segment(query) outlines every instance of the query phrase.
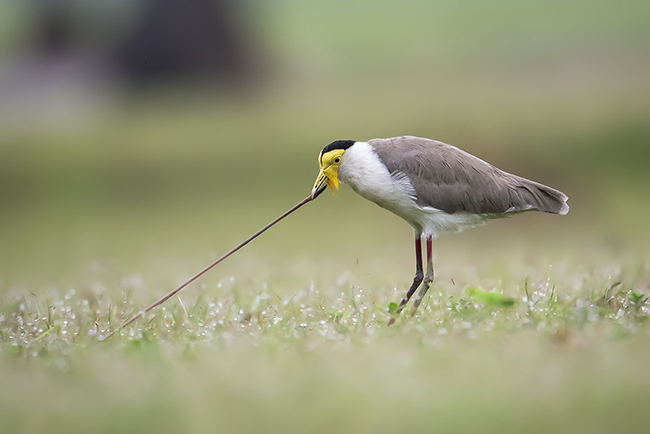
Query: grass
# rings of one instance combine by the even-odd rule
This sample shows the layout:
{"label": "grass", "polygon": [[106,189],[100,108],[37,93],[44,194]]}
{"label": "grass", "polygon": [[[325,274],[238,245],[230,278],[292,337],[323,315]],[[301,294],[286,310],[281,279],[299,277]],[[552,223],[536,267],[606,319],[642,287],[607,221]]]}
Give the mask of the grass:
{"label": "grass", "polygon": [[[234,145],[225,150],[199,145],[218,132],[222,142],[235,135],[237,127],[219,129],[184,117],[157,127],[136,115],[124,129],[116,129],[121,147],[107,149],[110,128],[67,134],[24,133],[2,149],[7,203],[0,214],[0,432],[263,432],[393,432],[397,431],[486,432],[641,432],[645,427],[644,410],[650,396],[647,369],[650,362],[648,232],[643,218],[649,205],[637,200],[648,180],[635,166],[610,164],[615,160],[585,159],[590,165],[574,166],[569,158],[554,168],[568,180],[539,179],[568,192],[572,209],[567,217],[526,214],[436,241],[436,280],[415,318],[408,318],[408,308],[394,326],[387,327],[390,311],[410,282],[413,265],[411,231],[406,224],[343,188],[337,199],[325,195],[296,213],[179,294],[106,342],[100,338],[307,195],[316,172],[314,151],[297,145],[319,141],[299,129],[286,144],[274,136],[258,154]],[[508,138],[489,150],[498,165],[512,157],[525,175],[532,160],[551,162],[559,148],[538,146],[532,158],[510,152]],[[194,147],[179,149],[170,146],[148,160],[145,142],[150,129],[163,138],[166,131],[184,131]],[[606,126],[566,134],[568,155],[592,136],[612,137]],[[557,133],[540,127],[536,139],[541,145]],[[640,128],[632,143],[643,141],[648,129]],[[256,141],[253,132],[236,142]]]}
{"label": "grass", "polygon": [[[538,147],[513,152],[512,128],[491,130],[500,143],[479,154],[497,164],[565,190],[573,210],[565,217],[529,213],[436,241],[436,280],[416,317],[408,319],[408,308],[393,327],[385,326],[410,281],[413,265],[411,233],[408,225],[343,188],[338,198],[323,195],[160,307],[106,342],[100,338],[307,195],[316,172],[315,157],[321,134],[308,132],[310,123],[280,140],[287,127],[270,123],[261,130],[274,132],[258,154],[240,143],[260,143],[261,133],[216,124],[166,114],[164,125],[145,120],[148,113],[134,115],[123,128],[97,128],[72,134],[42,131],[14,134],[1,151],[6,201],[0,215],[0,432],[306,432],[480,431],[485,432],[641,432],[645,427],[644,410],[650,396],[647,372],[650,356],[647,297],[650,281],[646,202],[638,202],[648,178],[639,169],[645,149],[638,146],[634,166],[606,158],[565,159],[553,166],[557,154],[569,156],[595,136],[597,153],[622,126],[606,124],[565,132],[566,150],[547,145],[557,133],[542,125],[531,129]],[[631,144],[644,142],[648,128],[637,128]],[[171,141],[158,153],[148,147],[163,137]],[[212,136],[232,146],[206,147]],[[193,146],[174,148],[181,135]],[[362,136],[372,135],[368,116]],[[409,126],[395,119],[396,129]]]}
{"label": "grass", "polygon": [[[358,265],[345,255],[317,267],[310,258],[287,257],[249,272],[245,261],[234,260],[155,310],[105,343],[100,338],[177,282],[170,281],[163,287],[150,288],[146,276],[125,276],[112,284],[99,264],[93,278],[66,289],[4,291],[0,304],[1,372],[0,427],[3,432],[42,432],[53,427],[62,432],[162,431],[207,432],[218,426],[222,432],[391,432],[397,430],[460,432],[479,429],[485,432],[580,432],[639,431],[644,426],[643,409],[649,397],[647,375],[650,344],[647,298],[650,270],[641,255],[619,256],[615,250],[600,249],[597,256],[567,247],[553,254],[543,246],[536,252],[519,243],[490,256],[485,244],[491,236],[487,230],[474,245],[470,240],[461,249],[442,240],[437,279],[416,317],[409,318],[406,310],[394,327],[387,327],[390,305],[400,299],[409,271],[389,264],[394,254]],[[457,260],[459,256],[471,259],[467,266]]]}

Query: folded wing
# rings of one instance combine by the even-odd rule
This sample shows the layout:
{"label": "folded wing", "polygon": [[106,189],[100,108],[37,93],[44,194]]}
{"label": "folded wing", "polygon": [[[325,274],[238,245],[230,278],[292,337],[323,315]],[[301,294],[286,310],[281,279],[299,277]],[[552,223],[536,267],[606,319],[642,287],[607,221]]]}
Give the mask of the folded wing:
{"label": "folded wing", "polygon": [[560,191],[536,182],[505,172],[478,158],[451,145],[428,139],[410,136],[385,139],[373,139],[368,142],[393,176],[400,177],[407,176],[411,183],[415,192],[414,200],[421,206],[437,208],[451,214],[458,212],[465,212],[477,214],[496,214],[513,213],[534,210],[557,214],[566,214],[569,210],[567,203],[568,197]]}

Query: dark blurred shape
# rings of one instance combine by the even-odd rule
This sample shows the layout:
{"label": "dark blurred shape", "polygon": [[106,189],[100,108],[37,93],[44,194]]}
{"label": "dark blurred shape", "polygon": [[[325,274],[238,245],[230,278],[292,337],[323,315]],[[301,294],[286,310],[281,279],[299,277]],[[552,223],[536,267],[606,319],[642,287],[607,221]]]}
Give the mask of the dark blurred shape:
{"label": "dark blurred shape", "polygon": [[[188,82],[198,79],[229,86],[236,86],[259,77],[260,63],[245,12],[236,0],[145,0],[137,4],[127,5],[123,2],[106,5],[95,0],[83,5],[69,0],[39,0],[33,6],[32,52],[37,63],[45,59],[55,64],[82,65],[79,74],[93,76],[100,81],[117,79],[133,84]],[[101,63],[102,77],[96,77],[96,68],[85,67],[89,63]]]}
{"label": "dark blurred shape", "polygon": [[166,80],[215,77],[233,86],[254,77],[256,60],[253,51],[249,48],[247,34],[235,0],[149,0],[145,5],[140,18],[136,23],[132,32],[116,56],[116,64],[125,77],[132,81]]}
{"label": "dark blurred shape", "polygon": [[34,40],[38,53],[44,55],[55,55],[67,51],[72,44],[74,35],[73,24],[71,18],[69,2],[57,0],[47,0],[39,2],[36,15],[34,28],[35,30]]}

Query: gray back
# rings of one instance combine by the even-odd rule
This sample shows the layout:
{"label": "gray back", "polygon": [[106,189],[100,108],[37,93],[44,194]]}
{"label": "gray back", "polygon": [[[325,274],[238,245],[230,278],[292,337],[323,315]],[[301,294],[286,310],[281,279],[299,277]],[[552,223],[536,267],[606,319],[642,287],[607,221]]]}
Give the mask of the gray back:
{"label": "gray back", "polygon": [[453,146],[429,139],[411,136],[404,136],[395,138],[373,139],[368,141],[391,174],[396,175],[402,173],[409,178],[416,192],[418,205],[434,207],[451,214],[461,211],[478,214],[502,214],[508,212],[519,212],[533,209],[553,213],[564,213],[568,211],[567,196],[559,191],[527,179],[505,172],[478,158]]}

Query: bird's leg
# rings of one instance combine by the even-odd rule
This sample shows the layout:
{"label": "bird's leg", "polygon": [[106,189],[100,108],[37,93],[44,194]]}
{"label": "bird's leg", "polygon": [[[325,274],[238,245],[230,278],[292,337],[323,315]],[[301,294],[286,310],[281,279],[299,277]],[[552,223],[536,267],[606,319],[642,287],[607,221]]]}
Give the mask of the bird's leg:
{"label": "bird's leg", "polygon": [[[423,271],[421,239],[419,234],[416,234],[415,242],[416,260],[416,272],[411,286],[397,308],[395,314],[399,315],[414,293],[421,283],[424,277]],[[395,316],[389,321],[388,325],[392,325],[395,321]]]}
{"label": "bird's leg", "polygon": [[417,310],[428,290],[430,286],[434,279],[433,261],[432,248],[432,237],[428,236],[426,240],[427,260],[427,271],[423,281],[422,287],[419,292],[412,311],[411,316],[414,316]]}

